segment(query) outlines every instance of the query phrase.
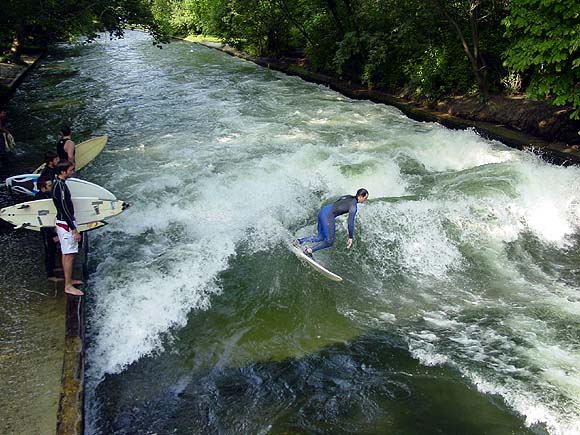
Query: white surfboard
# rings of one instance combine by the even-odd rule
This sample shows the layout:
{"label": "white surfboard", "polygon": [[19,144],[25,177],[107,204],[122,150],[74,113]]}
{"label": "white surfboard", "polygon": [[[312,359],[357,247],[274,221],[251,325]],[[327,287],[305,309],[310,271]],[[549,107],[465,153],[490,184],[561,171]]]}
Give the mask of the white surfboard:
{"label": "white surfboard", "polygon": [[339,282],[343,280],[339,275],[335,274],[324,267],[308,256],[304,254],[302,250],[291,243],[288,244],[290,250],[301,260],[305,262],[315,270],[331,280]]}
{"label": "white surfboard", "polygon": [[[90,139],[75,145],[75,171],[78,171],[84,167],[98,156],[105,146],[109,138],[105,135]],[[46,164],[41,164],[33,173],[40,173]]]}
{"label": "white surfboard", "polygon": [[[104,221],[95,221],[97,222],[93,222],[85,224],[81,224],[77,225],[77,230],[80,232],[87,232],[103,227],[108,223]],[[29,230],[35,231],[40,233],[41,227],[30,226],[26,226],[22,228]]]}
{"label": "white surfboard", "polygon": [[[51,198],[42,200],[30,201],[5,208],[0,210],[0,218],[4,219],[19,228],[24,227],[54,227],[56,218],[56,209]],[[120,200],[104,200],[96,198],[78,198],[72,198],[75,215],[76,224],[81,225],[104,220],[109,217],[115,216],[125,210],[130,205]]]}
{"label": "white surfboard", "polygon": [[[73,177],[66,180],[66,183],[71,193],[71,197],[91,197],[109,200],[116,200],[116,197],[111,192],[104,188],[91,182]],[[40,175],[38,174],[24,174],[7,178],[5,182],[10,191],[16,192],[28,195],[34,196],[39,190],[37,186],[37,182]]]}

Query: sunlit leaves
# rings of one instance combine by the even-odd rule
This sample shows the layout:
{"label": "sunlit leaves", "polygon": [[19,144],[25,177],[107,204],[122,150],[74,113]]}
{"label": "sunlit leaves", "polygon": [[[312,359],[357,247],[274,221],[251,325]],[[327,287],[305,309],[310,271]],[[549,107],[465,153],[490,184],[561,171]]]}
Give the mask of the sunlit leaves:
{"label": "sunlit leaves", "polygon": [[506,27],[506,36],[512,42],[505,54],[505,63],[516,71],[530,74],[531,82],[528,91],[532,97],[549,99],[553,104],[560,105],[571,104],[576,110],[573,115],[577,119],[580,111],[580,44],[580,2],[573,0],[512,0],[509,4],[510,16],[503,21]]}

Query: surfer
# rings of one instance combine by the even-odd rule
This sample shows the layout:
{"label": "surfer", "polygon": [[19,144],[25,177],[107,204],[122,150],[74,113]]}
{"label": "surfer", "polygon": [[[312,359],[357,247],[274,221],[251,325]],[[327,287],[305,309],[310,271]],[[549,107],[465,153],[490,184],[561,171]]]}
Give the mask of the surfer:
{"label": "surfer", "polygon": [[40,175],[40,178],[45,178],[52,181],[56,176],[56,166],[59,161],[59,157],[55,152],[51,151],[47,151],[45,154],[45,165]]}
{"label": "surfer", "polygon": [[65,279],[65,293],[78,296],[85,294],[74,286],[82,283],[82,281],[74,280],[72,278],[74,259],[78,251],[78,245],[81,239],[81,236],[76,227],[74,212],[74,208],[69,189],[66,184],[66,180],[73,175],[74,165],[70,162],[66,160],[62,160],[57,164],[56,171],[56,176],[52,192],[52,198],[57,211],[56,222],[56,229],[61,246],[63,271]]}
{"label": "surfer", "polygon": [[56,150],[57,154],[61,160],[66,160],[72,163],[74,169],[75,163],[75,143],[72,141],[71,136],[72,132],[70,127],[66,125],[62,125],[60,132],[61,138],[58,142],[56,146]]}
{"label": "surfer", "polygon": [[[45,256],[45,267],[48,281],[57,282],[63,281],[63,279],[55,276],[55,269],[57,246],[59,241],[57,233],[53,227],[42,227],[41,232],[43,237]],[[40,177],[37,182],[37,186],[39,190],[34,197],[35,200],[50,199],[52,198],[52,186],[53,182],[51,178]]]}
{"label": "surfer", "polygon": [[333,246],[335,235],[335,217],[348,213],[348,229],[349,237],[347,243],[347,249],[351,248],[353,242],[354,232],[354,225],[358,204],[364,203],[368,198],[368,191],[362,187],[356,193],[356,195],[346,195],[341,197],[336,201],[323,207],[318,214],[318,234],[298,239],[295,241],[295,245],[301,245],[304,243],[317,243],[304,249],[304,254],[312,258],[313,252]]}

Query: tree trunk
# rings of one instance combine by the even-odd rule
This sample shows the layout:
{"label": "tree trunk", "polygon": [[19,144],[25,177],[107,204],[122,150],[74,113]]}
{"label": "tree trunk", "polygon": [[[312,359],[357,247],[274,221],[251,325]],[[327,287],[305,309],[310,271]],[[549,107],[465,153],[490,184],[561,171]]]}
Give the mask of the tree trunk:
{"label": "tree trunk", "polygon": [[285,0],[278,0],[287,17],[289,21],[293,23],[311,46],[314,47],[318,45],[310,36],[307,31],[304,27],[303,24],[298,21],[294,16]]}
{"label": "tree trunk", "polygon": [[469,0],[469,15],[470,27],[472,35],[472,42],[473,50],[470,46],[459,24],[450,14],[440,0],[432,0],[432,2],[448,21],[455,31],[470,62],[471,68],[478,85],[480,93],[487,99],[489,95],[489,91],[487,83],[487,73],[485,61],[480,52],[479,41],[478,20],[477,11],[479,4],[479,0]]}
{"label": "tree trunk", "polygon": [[344,26],[340,17],[336,4],[334,0],[325,0],[326,5],[327,4],[328,8],[333,16],[337,25],[337,28],[339,32],[339,35],[341,39],[344,37],[345,33]]}
{"label": "tree trunk", "polygon": [[20,26],[15,33],[13,38],[8,56],[8,60],[13,63],[19,64],[22,63],[21,56],[22,55],[23,43],[26,38],[26,33],[23,26]]}

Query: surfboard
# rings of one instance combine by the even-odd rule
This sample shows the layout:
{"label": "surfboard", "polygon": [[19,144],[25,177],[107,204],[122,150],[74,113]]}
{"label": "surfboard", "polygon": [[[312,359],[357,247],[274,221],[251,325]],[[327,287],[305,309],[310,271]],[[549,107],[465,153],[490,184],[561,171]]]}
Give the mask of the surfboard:
{"label": "surfboard", "polygon": [[[66,180],[66,183],[71,193],[71,197],[91,197],[109,200],[116,200],[116,197],[111,192],[104,188],[91,182],[73,177]],[[24,174],[7,178],[5,182],[9,190],[11,191],[33,196],[38,192],[37,182],[40,175],[38,174]]]}
{"label": "surfboard", "polygon": [[[56,209],[51,199],[45,199],[43,200],[31,201],[11,206],[0,210],[0,217],[16,226],[17,228],[26,227],[54,227],[56,218]],[[86,224],[104,220],[109,217],[117,215],[129,207],[129,204],[120,200],[104,200],[96,198],[78,198],[72,198],[75,214],[75,218],[78,225]]]}
{"label": "surfboard", "polygon": [[339,282],[343,280],[340,276],[330,271],[308,256],[304,254],[300,248],[295,246],[291,243],[289,243],[288,246],[291,251],[301,260],[307,264],[315,270],[323,275],[329,279],[334,281]]}
{"label": "surfboard", "polygon": [[[104,148],[108,140],[108,136],[104,135],[90,139],[75,145],[75,171],[78,171],[84,167],[98,156]],[[35,174],[41,172],[45,165],[43,162],[34,172]]]}
{"label": "surfboard", "polygon": [[[95,221],[97,222],[93,222],[85,224],[81,224],[77,225],[77,230],[80,232],[87,232],[103,227],[108,224],[107,222],[103,221]],[[26,226],[22,228],[29,230],[35,231],[40,233],[41,227],[30,226]]]}

